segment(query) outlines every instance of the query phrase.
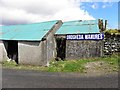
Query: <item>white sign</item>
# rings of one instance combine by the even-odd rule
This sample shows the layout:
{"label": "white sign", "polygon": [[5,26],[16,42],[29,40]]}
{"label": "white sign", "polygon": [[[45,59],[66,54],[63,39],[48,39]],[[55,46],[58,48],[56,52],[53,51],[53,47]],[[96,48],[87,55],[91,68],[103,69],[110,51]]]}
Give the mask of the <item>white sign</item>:
{"label": "white sign", "polygon": [[66,39],[69,40],[103,40],[104,38],[104,34],[70,34],[66,36]]}

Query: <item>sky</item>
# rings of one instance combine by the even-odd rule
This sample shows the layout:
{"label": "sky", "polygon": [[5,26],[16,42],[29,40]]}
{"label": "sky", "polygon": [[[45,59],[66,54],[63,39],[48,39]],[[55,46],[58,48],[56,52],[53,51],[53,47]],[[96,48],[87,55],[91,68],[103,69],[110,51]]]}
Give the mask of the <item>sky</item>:
{"label": "sky", "polygon": [[98,3],[94,2],[95,3],[91,2],[93,3],[83,3],[83,7],[85,11],[86,9],[89,13],[91,15],[96,19],[99,18],[108,20],[108,28],[118,28],[118,2],[105,2],[107,3],[103,2],[96,2]]}
{"label": "sky", "polygon": [[23,24],[40,22],[54,20],[62,20],[64,23],[64,21],[81,20],[92,20],[99,19],[99,18],[108,20],[108,28],[118,28],[118,1],[120,0],[0,0],[0,16],[1,20],[0,25],[8,25]]}

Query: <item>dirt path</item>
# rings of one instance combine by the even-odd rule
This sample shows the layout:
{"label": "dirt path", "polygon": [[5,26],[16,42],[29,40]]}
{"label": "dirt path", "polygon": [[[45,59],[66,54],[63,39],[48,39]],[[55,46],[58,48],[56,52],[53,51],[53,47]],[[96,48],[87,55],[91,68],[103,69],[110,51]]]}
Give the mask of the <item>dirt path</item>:
{"label": "dirt path", "polygon": [[94,62],[88,62],[86,65],[85,63],[85,67],[86,71],[85,71],[87,75],[88,75],[92,76],[90,75],[94,76],[108,74],[112,73],[116,73],[118,72],[113,72],[112,66],[111,68],[110,65],[107,63],[103,61],[96,61]]}

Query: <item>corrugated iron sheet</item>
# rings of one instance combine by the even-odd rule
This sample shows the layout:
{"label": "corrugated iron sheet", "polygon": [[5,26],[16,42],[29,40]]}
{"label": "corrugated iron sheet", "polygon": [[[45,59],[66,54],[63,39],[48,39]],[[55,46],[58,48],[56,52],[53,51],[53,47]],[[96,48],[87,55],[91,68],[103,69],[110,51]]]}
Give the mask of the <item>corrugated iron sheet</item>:
{"label": "corrugated iron sheet", "polygon": [[98,20],[86,20],[82,21],[80,20],[76,20],[78,21],[74,21],[64,22],[63,24],[60,28],[56,33],[57,34],[75,34],[88,33],[100,33],[98,25]]}
{"label": "corrugated iron sheet", "polygon": [[2,26],[0,26],[0,40],[2,37]]}
{"label": "corrugated iron sheet", "polygon": [[35,41],[40,41],[46,34],[53,26],[53,25],[57,23],[58,22],[57,20],[55,21],[42,22],[38,23],[30,24],[17,25],[5,26],[1,26],[0,29],[0,40],[20,40]]}

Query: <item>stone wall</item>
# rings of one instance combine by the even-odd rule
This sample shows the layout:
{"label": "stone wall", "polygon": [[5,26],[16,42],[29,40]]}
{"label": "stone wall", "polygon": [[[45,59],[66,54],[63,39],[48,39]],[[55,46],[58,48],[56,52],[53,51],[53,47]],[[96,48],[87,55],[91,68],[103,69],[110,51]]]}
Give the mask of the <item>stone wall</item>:
{"label": "stone wall", "polygon": [[90,40],[92,41],[85,40],[81,41],[83,40],[77,41],[79,40],[67,40],[66,43],[66,59],[69,59],[67,60],[72,59],[77,59],[84,58],[95,57],[99,57],[103,55],[103,51],[102,53],[103,49],[103,42],[101,41],[96,41]]}
{"label": "stone wall", "polygon": [[120,35],[114,35],[116,34],[113,35],[107,34],[105,35],[104,44],[104,53],[105,55],[109,55],[115,52],[120,52]]}

